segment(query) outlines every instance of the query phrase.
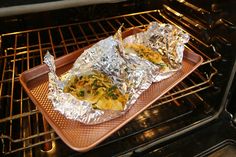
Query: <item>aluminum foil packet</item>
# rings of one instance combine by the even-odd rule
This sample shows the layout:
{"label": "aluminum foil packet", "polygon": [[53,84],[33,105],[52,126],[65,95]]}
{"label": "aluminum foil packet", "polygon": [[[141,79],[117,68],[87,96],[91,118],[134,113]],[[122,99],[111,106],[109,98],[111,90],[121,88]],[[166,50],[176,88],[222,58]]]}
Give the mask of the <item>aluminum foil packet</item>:
{"label": "aluminum foil packet", "polygon": [[[48,51],[44,58],[44,62],[48,65],[50,71],[48,75],[49,77],[49,92],[48,97],[51,101],[55,109],[61,113],[66,117],[73,120],[76,120],[82,123],[90,125],[97,124],[110,120],[125,114],[136,101],[138,99],[142,92],[149,88],[152,83],[165,79],[181,68],[181,66],[183,55],[184,44],[188,41],[189,37],[178,29],[168,24],[159,24],[155,22],[152,22],[146,31],[135,34],[123,39],[122,36],[121,27],[114,36],[110,36],[98,42],[91,47],[85,50],[75,61],[72,68],[61,76],[56,76],[56,69],[53,56]],[[79,77],[93,73],[93,71],[98,71],[107,76],[123,95],[128,95],[128,99],[123,109],[124,110],[102,110],[95,107],[87,101],[78,99],[70,93],[64,92],[64,89],[74,76]],[[130,52],[126,46],[129,43],[142,45],[156,51],[169,60],[170,67],[168,72],[162,72],[161,67],[134,53]]]}
{"label": "aluminum foil packet", "polygon": [[[167,78],[172,75],[182,67],[183,54],[184,50],[184,44],[189,41],[189,35],[184,32],[173,25],[154,22],[151,22],[148,26],[147,30],[127,37],[123,39],[123,43],[125,48],[124,56],[127,58],[131,58],[137,62],[147,62],[149,65],[149,69],[151,69],[153,77],[153,82],[157,82]],[[143,54],[133,53],[138,49],[145,49],[142,51],[148,51],[147,55],[151,50],[155,54],[159,54],[159,56],[146,56],[146,58],[142,56]],[[162,60],[159,59],[162,58]]]}
{"label": "aluminum foil packet", "polygon": [[[54,108],[64,115],[70,119],[77,120],[85,124],[96,124],[104,122],[115,118],[120,116],[126,112],[137,99],[141,93],[145,90],[150,86],[152,82],[150,76],[148,72],[142,64],[133,64],[129,63],[121,57],[120,52],[120,41],[116,39],[112,36],[100,41],[84,51],[81,56],[78,57],[73,66],[68,72],[59,77],[56,74],[56,70],[53,56],[48,52],[47,53],[44,58],[44,62],[48,65],[50,70],[49,74],[49,92],[48,97],[52,102]],[[129,98],[124,108],[125,109],[121,111],[109,110],[102,110],[93,108],[91,103],[85,101],[79,100],[75,97],[69,93],[62,92],[64,88],[72,76],[78,76],[78,77],[91,72],[94,70],[99,71],[107,75],[123,94],[128,94]]]}

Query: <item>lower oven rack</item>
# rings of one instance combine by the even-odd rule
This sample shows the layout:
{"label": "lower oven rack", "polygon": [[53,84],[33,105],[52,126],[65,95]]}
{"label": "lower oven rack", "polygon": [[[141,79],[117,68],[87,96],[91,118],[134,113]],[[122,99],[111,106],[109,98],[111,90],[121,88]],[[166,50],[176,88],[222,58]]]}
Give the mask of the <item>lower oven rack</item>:
{"label": "lower oven rack", "polygon": [[[122,23],[124,23],[124,29],[128,29],[134,27],[145,27],[150,21],[166,22],[170,22],[159,10],[150,10],[152,11],[141,12],[90,21],[50,27],[36,29],[10,33],[0,35],[0,48],[1,52],[0,57],[1,70],[0,91],[0,98],[2,111],[0,119],[0,137],[2,145],[2,154],[7,155],[12,154],[17,152],[26,153],[32,152],[33,148],[39,146],[48,149],[53,146],[53,142],[59,138],[51,127],[47,123],[34,105],[29,99],[21,86],[19,82],[19,74],[35,66],[43,63],[43,56],[48,49],[56,58],[98,41],[110,35],[113,35]],[[189,32],[191,39],[186,48],[191,49],[197,53],[201,54],[204,59],[203,64],[189,76],[166,94],[140,115],[113,136],[97,147],[100,147],[131,136],[146,132],[150,129],[170,123],[191,113],[198,107],[198,102],[205,102],[206,106],[208,105],[201,96],[199,92],[212,87],[213,83],[213,76],[217,74],[217,70],[213,65],[215,61],[219,60],[221,56],[212,45],[208,45],[203,41],[197,38]],[[168,114],[168,105],[176,109],[176,114],[171,113],[169,116],[159,120],[153,125],[147,126],[142,123],[149,119],[149,114],[158,114],[160,110],[165,110]],[[140,130],[132,132],[129,125],[131,125],[137,123],[142,124],[140,128],[133,130]],[[183,104],[187,105],[181,109],[178,107]],[[202,49],[206,50],[209,52],[204,54]],[[171,22],[171,23],[179,27],[177,23]],[[196,48],[200,46],[202,48]],[[197,119],[196,122],[201,119]],[[185,30],[185,28],[180,28]]]}

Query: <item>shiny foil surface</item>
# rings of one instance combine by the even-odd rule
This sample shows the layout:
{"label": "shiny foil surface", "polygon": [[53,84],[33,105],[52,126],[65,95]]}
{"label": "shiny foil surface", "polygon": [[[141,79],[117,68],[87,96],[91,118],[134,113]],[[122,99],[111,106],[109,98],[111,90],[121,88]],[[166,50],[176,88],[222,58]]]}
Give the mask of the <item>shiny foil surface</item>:
{"label": "shiny foil surface", "polygon": [[159,66],[152,63],[151,62],[141,58],[138,56],[125,50],[125,55],[123,55],[127,58],[132,58],[132,60],[136,60],[136,62],[147,62],[148,65],[149,63],[149,69],[151,69],[153,77],[153,82],[157,82],[167,78],[174,74],[177,71],[182,67],[182,63],[184,47],[184,44],[188,42],[189,40],[189,35],[185,33],[181,30],[174,26],[173,25],[154,22],[151,22],[148,27],[147,30],[133,35],[129,36],[123,40],[123,44],[125,45],[130,43],[135,44],[143,45],[149,48],[150,48],[165,57],[168,58],[169,64],[169,70],[167,71],[161,71]]}
{"label": "shiny foil surface", "polygon": [[[124,39],[121,38],[121,30],[120,28],[114,36],[110,36],[98,42],[83,52],[76,60],[71,69],[60,77],[56,75],[56,69],[53,56],[48,51],[44,58],[44,62],[48,65],[50,71],[48,75],[49,77],[49,92],[48,97],[51,101],[55,109],[66,117],[70,119],[76,120],[82,123],[91,125],[101,123],[115,118],[125,114],[136,101],[142,92],[149,88],[152,83],[165,79],[169,77],[181,68],[182,64],[181,64],[183,56],[184,44],[189,41],[189,36],[180,30],[169,24],[159,24],[155,22],[151,22],[147,30],[128,37]],[[123,111],[105,110],[94,109],[90,103],[78,99],[69,93],[64,93],[63,90],[64,87],[72,76],[81,76],[81,75],[90,73],[94,70],[99,71],[107,75],[123,94],[128,94],[129,98],[125,106]],[[170,72],[161,73],[158,66],[133,54],[127,52],[123,45],[130,42],[142,44],[155,50],[167,56],[170,61],[171,67]]]}

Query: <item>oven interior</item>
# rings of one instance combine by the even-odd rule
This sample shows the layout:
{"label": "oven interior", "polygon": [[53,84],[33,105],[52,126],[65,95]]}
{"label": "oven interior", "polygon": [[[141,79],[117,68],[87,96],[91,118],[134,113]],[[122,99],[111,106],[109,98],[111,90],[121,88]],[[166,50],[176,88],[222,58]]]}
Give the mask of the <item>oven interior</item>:
{"label": "oven interior", "polygon": [[[206,2],[202,0],[198,1],[171,0],[165,1],[144,1],[134,0],[111,4],[102,4],[30,14],[5,17],[1,17],[2,24],[0,38],[0,123],[1,155],[6,156],[12,156],[16,155],[23,156],[107,156],[127,154],[135,154],[134,151],[145,151],[158,144],[162,144],[179,136],[185,133],[189,133],[195,129],[208,124],[219,117],[221,113],[226,110],[226,103],[232,95],[231,90],[232,76],[235,71],[235,36],[235,18],[232,17],[233,7],[227,7],[221,2],[211,0]],[[204,61],[201,66],[147,109],[110,137],[90,151],[83,153],[76,152],[65,145],[40,113],[24,91],[19,82],[19,75],[24,71],[43,63],[43,57],[48,49],[57,58],[72,52],[78,49],[94,43],[109,36],[114,34],[119,27],[124,23],[124,30],[134,27],[145,28],[150,21],[157,21],[161,23],[170,23],[186,31],[191,37],[185,48],[190,49],[203,57]],[[236,109],[232,107],[228,107],[228,112],[233,115]],[[232,6],[235,2],[229,1]]]}

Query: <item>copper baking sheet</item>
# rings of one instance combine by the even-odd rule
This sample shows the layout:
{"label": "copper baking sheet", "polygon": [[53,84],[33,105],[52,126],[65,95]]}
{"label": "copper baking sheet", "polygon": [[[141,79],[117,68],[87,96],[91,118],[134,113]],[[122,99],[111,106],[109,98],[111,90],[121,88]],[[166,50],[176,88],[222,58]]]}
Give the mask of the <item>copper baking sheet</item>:
{"label": "copper baking sheet", "polygon": [[[158,83],[154,83],[143,93],[141,95],[137,101],[126,114],[118,118],[100,124],[94,125],[84,125],[77,121],[67,119],[61,114],[53,109],[53,105],[47,97],[48,93],[48,67],[45,65],[40,65],[22,73],[20,76],[20,81],[23,87],[31,99],[46,119],[51,126],[60,137],[68,146],[77,151],[82,151],[80,152],[88,151],[107,138],[119,129],[126,124],[136,116],[147,108],[158,99],[186,77],[198,67],[203,61],[202,57],[195,53],[185,48],[184,54],[183,65],[182,69],[175,74],[171,77]],[[57,59],[55,61],[58,75],[62,74],[71,68],[73,63],[76,59],[83,51],[83,49],[80,49],[74,52]],[[132,34],[140,30],[136,29],[128,31],[123,35],[126,36]]]}

